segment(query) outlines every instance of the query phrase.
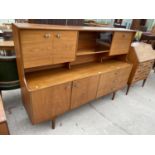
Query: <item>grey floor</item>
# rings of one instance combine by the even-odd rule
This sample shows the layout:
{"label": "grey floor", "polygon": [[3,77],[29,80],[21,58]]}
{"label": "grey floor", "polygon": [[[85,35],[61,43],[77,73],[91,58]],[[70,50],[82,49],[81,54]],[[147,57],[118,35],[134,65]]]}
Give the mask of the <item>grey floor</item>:
{"label": "grey floor", "polygon": [[155,134],[155,73],[151,72],[151,73],[144,88],[140,87],[142,82],[139,82],[132,87],[127,97],[125,94],[126,89],[118,91],[118,92],[114,101],[111,100],[111,95],[106,96],[95,101],[89,103],[79,108],[69,112],[63,115],[58,117],[56,121],[56,129],[54,130],[51,129],[51,122],[49,121],[36,125],[32,125],[24,108],[22,104],[20,90],[6,91],[2,91],[3,98],[5,105],[6,114],[10,131],[10,133],[14,135],[27,134],[33,135],[38,134],[49,134],[53,135],[58,134],[103,134],[107,135],[111,134],[113,135],[120,134],[118,135],[130,134],[128,135],[137,134]]}

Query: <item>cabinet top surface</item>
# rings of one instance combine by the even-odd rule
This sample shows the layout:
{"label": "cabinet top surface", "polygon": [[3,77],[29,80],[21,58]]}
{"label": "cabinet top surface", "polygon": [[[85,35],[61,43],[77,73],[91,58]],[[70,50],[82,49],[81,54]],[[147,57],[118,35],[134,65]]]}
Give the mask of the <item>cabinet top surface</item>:
{"label": "cabinet top surface", "polygon": [[0,123],[6,121],[6,115],[5,117],[4,109],[1,96],[0,97]]}
{"label": "cabinet top surface", "polygon": [[103,27],[99,27],[83,26],[70,26],[54,25],[38,24],[21,23],[20,23],[16,23],[12,25],[15,25],[17,28],[22,29],[36,29],[40,30],[42,29],[46,30],[44,29],[51,30],[68,30],[83,31],[108,31],[106,32],[111,31],[118,31],[123,32],[121,31],[128,32],[136,32],[136,31],[128,29],[118,28],[113,28]]}
{"label": "cabinet top surface", "polygon": [[28,73],[26,74],[26,78],[27,84],[29,91],[32,91],[48,87],[64,83],[76,80],[103,73],[111,71],[116,69],[120,69],[131,65],[129,63],[113,60],[108,60],[103,63],[99,63],[95,62],[94,63],[84,64],[76,66],[73,66],[71,70],[64,68],[63,68],[52,70],[36,71],[38,72]]}
{"label": "cabinet top surface", "polygon": [[144,43],[140,42],[141,43],[132,43],[132,45],[131,45],[135,52],[138,60],[140,62],[142,62],[155,59],[155,50],[153,50],[152,46],[149,44]]}

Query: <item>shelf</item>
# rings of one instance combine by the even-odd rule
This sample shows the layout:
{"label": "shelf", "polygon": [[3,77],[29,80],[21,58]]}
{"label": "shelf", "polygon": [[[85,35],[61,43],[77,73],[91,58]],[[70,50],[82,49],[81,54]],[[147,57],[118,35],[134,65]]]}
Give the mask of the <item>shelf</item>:
{"label": "shelf", "polygon": [[76,55],[78,56],[87,55],[91,55],[95,54],[106,53],[110,51],[108,50],[102,51],[88,50],[80,50],[82,51],[78,51]]}
{"label": "shelf", "polygon": [[27,85],[29,89],[29,91],[34,91],[40,89],[47,88],[52,86],[57,85],[64,83],[65,83],[79,79],[85,78],[91,76],[107,72],[120,68],[129,66],[131,65],[125,62],[113,60],[109,60],[107,61],[102,62],[104,63],[99,63],[97,62],[84,64],[73,66],[72,65],[72,69],[61,68],[57,69],[40,71],[35,72],[31,73],[27,73],[26,76]]}
{"label": "shelf", "polygon": [[107,47],[110,48],[111,44],[103,41],[99,39],[97,39],[97,43],[99,44]]}

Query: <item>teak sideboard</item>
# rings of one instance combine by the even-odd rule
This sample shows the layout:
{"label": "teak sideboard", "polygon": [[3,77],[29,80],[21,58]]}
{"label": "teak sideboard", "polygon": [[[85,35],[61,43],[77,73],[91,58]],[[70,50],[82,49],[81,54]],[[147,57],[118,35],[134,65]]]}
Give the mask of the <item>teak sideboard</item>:
{"label": "teak sideboard", "polygon": [[64,113],[105,95],[113,92],[113,99],[114,99],[116,91],[126,86],[132,67],[131,63],[128,63],[126,58],[133,38],[135,34],[135,31],[125,29],[113,28],[89,27],[46,25],[33,24],[13,24],[13,30],[15,47],[17,58],[17,63],[23,101],[24,105],[33,124],[48,120],[52,120],[52,128],[55,128],[55,118]]}

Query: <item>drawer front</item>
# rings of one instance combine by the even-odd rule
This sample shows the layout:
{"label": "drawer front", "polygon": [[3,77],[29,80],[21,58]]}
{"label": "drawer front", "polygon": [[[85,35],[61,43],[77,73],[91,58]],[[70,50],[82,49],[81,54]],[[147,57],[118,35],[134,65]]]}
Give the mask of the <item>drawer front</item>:
{"label": "drawer front", "polygon": [[152,68],[153,64],[154,61],[149,61],[141,63],[137,66],[137,68],[133,77],[132,83],[133,82],[137,82],[135,81],[143,80],[147,78]]}
{"label": "drawer front", "polygon": [[133,33],[129,32],[114,32],[114,34],[111,47],[110,52],[109,54],[112,55],[117,55],[124,54],[128,53],[131,43],[133,37]]}
{"label": "drawer front", "polygon": [[52,33],[51,31],[35,30],[24,30],[20,32],[22,52],[23,58],[24,68],[28,68],[40,66],[44,65],[48,65],[52,63]]}
{"label": "drawer front", "polygon": [[53,64],[61,63],[66,62],[74,61],[75,60],[75,56],[77,44],[77,31],[54,31],[53,34],[54,37],[53,42]]}

